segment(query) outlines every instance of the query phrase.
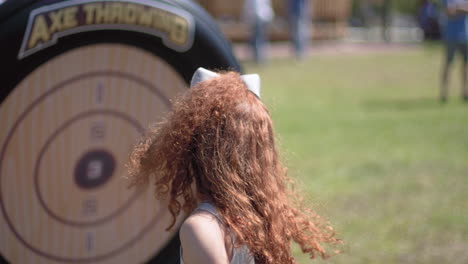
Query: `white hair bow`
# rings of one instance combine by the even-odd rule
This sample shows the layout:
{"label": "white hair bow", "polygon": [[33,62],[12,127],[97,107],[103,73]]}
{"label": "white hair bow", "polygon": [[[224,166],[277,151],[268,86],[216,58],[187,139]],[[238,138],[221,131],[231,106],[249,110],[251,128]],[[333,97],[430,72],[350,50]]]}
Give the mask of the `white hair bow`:
{"label": "white hair bow", "polygon": [[[255,94],[259,99],[260,97],[260,78],[258,74],[248,74],[244,75],[241,75],[241,78],[244,82],[249,90]],[[193,87],[199,83],[213,78],[219,75],[215,72],[211,71],[201,67],[199,67],[195,72],[191,80],[190,87]]]}

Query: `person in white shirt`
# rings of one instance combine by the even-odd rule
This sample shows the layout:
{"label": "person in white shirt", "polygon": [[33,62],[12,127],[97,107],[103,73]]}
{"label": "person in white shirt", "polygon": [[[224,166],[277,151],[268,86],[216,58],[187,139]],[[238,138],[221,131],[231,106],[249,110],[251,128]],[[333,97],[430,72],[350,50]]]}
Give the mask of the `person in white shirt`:
{"label": "person in white shirt", "polygon": [[272,8],[270,0],[245,0],[243,8],[243,16],[245,21],[250,25],[251,31],[251,35],[250,44],[252,48],[253,53],[255,62],[261,64],[265,62],[266,58],[266,54],[265,47],[268,42],[267,29],[268,24],[273,20],[274,16],[274,12]]}

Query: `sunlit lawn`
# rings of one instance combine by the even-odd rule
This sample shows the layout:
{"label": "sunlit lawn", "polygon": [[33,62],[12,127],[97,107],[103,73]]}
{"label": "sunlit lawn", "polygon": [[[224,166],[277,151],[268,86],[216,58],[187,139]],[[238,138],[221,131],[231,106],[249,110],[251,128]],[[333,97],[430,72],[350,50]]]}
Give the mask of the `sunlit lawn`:
{"label": "sunlit lawn", "polygon": [[[329,259],[329,263],[468,263],[468,103],[463,103],[460,98],[460,70],[453,72],[451,96],[447,105],[438,102],[438,88],[441,57],[441,48],[436,46],[410,50],[354,55],[317,55],[300,62],[287,59],[272,60],[268,65],[260,68],[245,62],[246,72],[260,72],[262,79],[262,96],[272,113],[284,158],[290,169],[290,173],[302,183],[308,203],[330,219],[334,225],[339,237],[345,241],[344,253]],[[294,246],[296,259],[300,263],[309,263],[309,259]]]}

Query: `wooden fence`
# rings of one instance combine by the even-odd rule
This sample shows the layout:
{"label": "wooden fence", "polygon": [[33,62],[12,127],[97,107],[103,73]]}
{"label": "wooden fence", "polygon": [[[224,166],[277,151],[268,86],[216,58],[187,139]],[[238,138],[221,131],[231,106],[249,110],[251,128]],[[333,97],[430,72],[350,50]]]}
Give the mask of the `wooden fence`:
{"label": "wooden fence", "polygon": [[[347,23],[350,13],[352,0],[310,0],[311,25],[310,23],[311,35],[313,39],[337,39],[342,38],[346,35]],[[205,8],[217,21],[221,29],[226,36],[233,41],[246,41],[251,33],[248,25],[242,21],[242,13],[244,1],[224,0],[198,0],[197,2]],[[269,36],[271,40],[287,40],[289,31],[287,21],[286,0],[272,0],[273,8],[275,12],[275,18],[269,27]]]}

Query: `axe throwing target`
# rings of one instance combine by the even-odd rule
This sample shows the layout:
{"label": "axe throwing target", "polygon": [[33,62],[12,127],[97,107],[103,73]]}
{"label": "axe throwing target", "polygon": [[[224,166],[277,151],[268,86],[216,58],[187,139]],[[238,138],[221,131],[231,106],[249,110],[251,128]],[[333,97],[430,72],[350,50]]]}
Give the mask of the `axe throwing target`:
{"label": "axe throwing target", "polygon": [[199,67],[240,70],[228,43],[205,12],[190,1],[109,0],[34,1],[30,0],[14,0],[0,5],[0,53],[2,69],[0,81],[0,254],[3,260],[13,263],[179,263],[179,246],[177,231],[165,231],[171,217],[165,202],[156,200],[151,189],[140,191],[127,188],[125,163],[132,148],[148,125],[158,120],[171,109],[171,98],[187,89],[191,74]]}

